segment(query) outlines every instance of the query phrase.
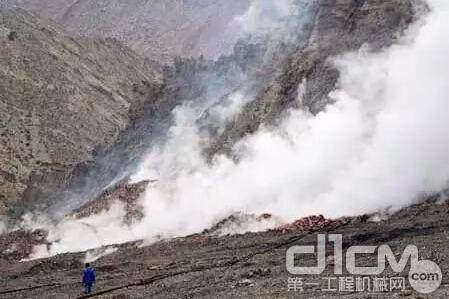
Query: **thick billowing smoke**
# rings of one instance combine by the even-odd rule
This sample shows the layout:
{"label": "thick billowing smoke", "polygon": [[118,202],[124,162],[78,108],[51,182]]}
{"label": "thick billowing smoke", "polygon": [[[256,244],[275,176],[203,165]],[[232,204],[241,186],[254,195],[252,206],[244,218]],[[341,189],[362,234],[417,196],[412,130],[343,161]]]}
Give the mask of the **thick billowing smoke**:
{"label": "thick billowing smoke", "polygon": [[47,239],[52,245],[49,251],[46,245],[36,246],[33,253],[30,257],[30,259],[43,257],[65,252],[77,252],[99,247],[103,245],[122,243],[129,241],[136,240],[139,236],[133,235],[127,226],[122,222],[125,215],[123,204],[117,203],[111,206],[110,210],[93,216],[81,219],[67,218],[56,225],[44,215],[39,216],[26,214],[21,228],[30,229],[41,228],[49,232]]}
{"label": "thick billowing smoke", "polygon": [[446,83],[449,78],[449,60],[445,54],[449,49],[449,38],[448,4],[442,1],[431,1],[433,12],[419,28],[413,27],[401,45],[396,45],[380,53],[370,53],[369,48],[335,59],[341,74],[339,89],[330,94],[336,101],[315,117],[301,110],[291,111],[289,116],[277,130],[261,129],[257,134],[246,139],[236,146],[242,159],[237,163],[224,156],[216,157],[212,166],[206,163],[201,154],[202,141],[195,126],[190,123],[191,115],[187,108],[182,107],[176,111],[176,125],[172,128],[170,140],[162,151],[155,153],[148,158],[144,172],[157,174],[158,184],[148,190],[143,201],[147,217],[141,224],[144,228],[165,224],[166,231],[178,231],[193,232],[205,227],[216,219],[237,211],[252,213],[268,212],[283,216],[287,220],[310,214],[320,213],[333,217],[369,212],[389,208],[397,209],[414,201],[423,193],[437,192],[446,187],[449,176],[449,128],[447,121],[449,114],[449,87]]}
{"label": "thick billowing smoke", "polygon": [[[448,186],[449,174],[449,56],[449,2],[442,0],[428,0],[433,12],[411,29],[401,43],[374,54],[368,48],[334,59],[341,74],[338,88],[330,96],[336,101],[316,116],[301,110],[292,110],[277,129],[261,128],[258,133],[243,140],[235,148],[239,163],[225,156],[216,156],[211,164],[206,162],[202,154],[203,146],[209,140],[200,133],[195,121],[197,112],[187,104],[174,110],[175,125],[171,128],[167,144],[151,151],[134,180],[153,179],[158,182],[151,185],[141,199],[145,214],[142,221],[130,227],[122,226],[118,220],[122,215],[118,206],[107,213],[85,219],[68,221],[53,232],[57,241],[49,254],[70,250],[79,250],[127,240],[145,238],[151,241],[159,237],[179,236],[197,232],[236,212],[256,214],[271,213],[287,221],[312,214],[321,213],[328,217],[346,216],[389,209],[396,210],[417,200],[422,194],[438,192]],[[298,82],[300,91],[307,87],[307,81]],[[231,107],[240,107],[237,102]]]}

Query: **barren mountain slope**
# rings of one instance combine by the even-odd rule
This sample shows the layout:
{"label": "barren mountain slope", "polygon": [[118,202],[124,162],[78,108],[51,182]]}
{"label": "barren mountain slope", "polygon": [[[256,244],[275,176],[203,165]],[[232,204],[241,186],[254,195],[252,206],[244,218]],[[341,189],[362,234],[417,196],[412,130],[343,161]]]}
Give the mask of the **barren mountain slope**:
{"label": "barren mountain slope", "polygon": [[418,15],[426,11],[426,7],[422,1],[406,0],[325,0],[325,1],[311,1],[313,21],[304,27],[306,38],[300,40],[295,49],[283,62],[279,76],[273,80],[264,88],[260,90],[256,99],[245,106],[239,116],[229,123],[226,129],[211,147],[209,152],[227,151],[246,134],[255,132],[262,123],[271,124],[280,118],[278,117],[289,108],[298,106],[297,97],[299,83],[305,82],[305,92],[301,104],[304,109],[309,110],[314,114],[318,113],[331,101],[327,96],[335,87],[339,76],[338,71],[334,68],[330,59],[351,51],[358,50],[363,44],[376,50],[391,45],[410,24],[416,19]]}
{"label": "barren mountain slope", "polygon": [[0,210],[4,210],[7,203],[11,203],[25,196],[33,183],[38,185],[45,181],[51,181],[57,184],[68,178],[64,177],[77,163],[90,160],[96,147],[108,147],[113,143],[121,131],[125,129],[133,116],[136,116],[144,103],[158,87],[159,83],[158,75],[146,66],[145,60],[126,47],[111,39],[104,40],[74,39],[67,36],[54,26],[39,20],[20,9],[8,10],[1,9],[0,14],[0,190]]}
{"label": "barren mountain slope", "polygon": [[49,0],[8,0],[4,2],[9,6],[16,5],[37,13],[46,18],[52,19],[63,26],[67,31],[75,35],[88,36],[114,37],[124,42],[136,51],[154,60],[167,61],[178,55],[185,56],[198,56],[203,54],[208,57],[215,57],[231,50],[235,39],[232,32],[225,32],[229,23],[233,20],[236,15],[243,13],[248,6],[249,0],[138,0],[129,1],[63,0],[59,1]]}
{"label": "barren mountain slope", "polygon": [[[329,62],[328,58],[359,48],[365,43],[376,49],[392,44],[416,17],[416,9],[425,9],[418,0],[311,0],[313,21],[304,27],[306,37],[291,49],[276,48],[279,57],[265,66],[259,60],[265,53],[266,45],[237,44],[232,55],[213,62],[202,59],[176,59],[173,67],[165,67],[162,79],[145,65],[145,60],[114,40],[71,39],[54,27],[40,21],[20,10],[0,12],[0,176],[0,194],[7,194],[3,200],[13,201],[32,192],[47,193],[73,183],[82,187],[71,192],[97,188],[102,196],[87,198],[71,207],[72,197],[56,197],[61,205],[80,217],[99,213],[117,200],[126,206],[126,222],[141,217],[138,199],[149,182],[132,185],[114,180],[116,175],[148,148],[154,122],[169,125],[172,108],[186,100],[195,103],[207,100],[208,84],[218,82],[226,87],[216,92],[219,100],[239,85],[242,71],[254,76],[256,83],[249,85],[258,96],[218,134],[208,153],[210,157],[217,152],[230,152],[233,144],[247,134],[255,132],[260,125],[276,122],[288,108],[301,105],[316,115],[331,100],[326,96],[335,86],[339,75]],[[448,262],[449,203],[436,197],[396,212],[385,219],[378,214],[324,221],[323,216],[314,216],[319,225],[305,228],[294,224],[266,232],[216,236],[213,230],[233,220],[232,215],[205,232],[181,238],[165,240],[144,247],[141,241],[109,246],[112,253],[95,261],[98,278],[94,293],[86,296],[81,293],[80,274],[86,256],[101,254],[101,250],[85,253],[62,254],[49,258],[18,263],[20,259],[29,254],[33,244],[46,244],[44,231],[16,231],[0,236],[0,298],[326,298],[425,298],[407,286],[405,291],[384,292],[321,292],[326,277],[333,277],[334,254],[328,245],[326,271],[320,276],[305,276],[305,282],[319,282],[319,286],[304,285],[305,293],[288,292],[285,252],[292,245],[315,245],[317,233],[343,234],[343,250],[353,245],[376,246],[387,243],[398,257],[406,245],[414,244],[419,248],[420,258],[435,261],[442,268],[443,284],[430,298],[445,298],[449,297]],[[202,29],[175,14],[174,20],[153,19],[165,26],[148,33],[143,29],[160,28],[141,24],[128,28],[129,22],[111,24],[112,20],[124,20],[127,14],[140,16],[128,1],[20,1],[29,8],[49,14],[74,33],[95,34],[96,30],[105,30],[101,35],[114,35],[152,58],[200,52],[204,49],[186,46],[187,37],[196,45],[200,42],[188,35]],[[210,1],[160,1],[147,9],[162,18],[166,8],[177,12],[176,7],[214,3]],[[358,266],[375,266],[377,255],[361,255]],[[307,82],[303,103],[297,103],[298,85]],[[390,277],[400,275],[407,279],[408,273],[393,273],[389,267],[384,275]],[[306,255],[305,264],[316,264],[316,255]],[[197,119],[208,127],[207,111],[201,111],[205,118]],[[139,9],[144,17],[148,13],[142,0]],[[200,20],[211,11],[205,8],[205,13],[199,12]],[[96,228],[87,224],[87,231],[95,233]],[[47,196],[35,196],[46,201]],[[99,27],[92,25],[101,20]],[[161,137],[167,132],[161,129]]]}
{"label": "barren mountain slope", "polygon": [[[20,98],[22,113],[30,119],[7,121],[18,132],[23,131],[23,142],[4,133],[3,196],[12,202],[20,198],[41,199],[69,197],[51,194],[54,189],[76,180],[85,189],[102,191],[127,165],[123,161],[140,159],[134,152],[138,147],[142,151],[149,143],[144,141],[150,130],[148,123],[157,114],[159,123],[166,120],[160,115],[168,115],[176,103],[189,100],[196,101],[203,96],[202,90],[214,89],[208,85],[214,75],[217,81],[237,81],[227,84],[226,93],[239,85],[233,70],[247,72],[248,65],[257,83],[253,87],[256,99],[245,106],[242,112],[233,119],[209,147],[208,155],[229,150],[242,136],[255,131],[261,123],[272,123],[287,109],[296,105],[298,84],[306,78],[307,84],[303,105],[315,113],[321,110],[328,101],[327,95],[334,87],[339,75],[329,62],[328,58],[356,49],[366,43],[377,48],[391,44],[399,33],[413,21],[418,1],[342,0],[309,2],[311,18],[298,32],[298,43],[292,48],[282,49],[282,44],[271,50],[277,53],[271,65],[261,65],[259,56],[264,55],[264,47],[241,44],[236,47],[233,56],[220,59],[214,64],[203,61],[177,61],[173,71],[166,72],[164,80],[164,105],[143,104],[145,100],[154,98],[159,89],[154,86],[154,76],[144,60],[130,50],[111,39],[100,41],[82,38],[77,41],[31,17],[31,21],[27,21],[28,16],[20,10],[3,11],[3,62],[4,90],[2,96],[7,104]],[[72,12],[94,2],[82,1],[72,6],[70,18],[84,25],[84,18],[95,12],[103,16],[112,8],[126,16],[126,9],[118,5],[96,3],[98,9],[88,9],[88,13]],[[133,126],[120,136],[121,143],[110,148],[118,153],[101,158],[103,162],[90,155],[98,144],[112,144],[129,121],[129,112],[136,116]],[[169,8],[175,14],[180,11],[197,16],[203,15],[194,8],[209,7],[200,1],[177,2],[179,10]],[[85,179],[80,179],[85,173],[82,161],[95,161],[100,167]],[[170,3],[157,2],[148,5],[153,14],[157,7],[167,9]],[[47,2],[53,9],[43,9],[47,6],[29,6],[35,9],[40,7],[46,12],[57,12],[56,2]],[[125,6],[145,16],[143,6],[121,4]],[[143,42],[146,38],[140,35],[143,31],[139,29],[129,36]],[[156,16],[169,15],[166,11],[160,11]],[[120,20],[120,16],[114,15],[109,21]],[[92,22],[102,18],[89,17]],[[77,98],[86,98],[87,104]],[[61,19],[63,26],[68,20]],[[86,31],[77,29],[78,34]],[[219,47],[220,41],[214,41]],[[101,179],[101,183],[93,184]]]}

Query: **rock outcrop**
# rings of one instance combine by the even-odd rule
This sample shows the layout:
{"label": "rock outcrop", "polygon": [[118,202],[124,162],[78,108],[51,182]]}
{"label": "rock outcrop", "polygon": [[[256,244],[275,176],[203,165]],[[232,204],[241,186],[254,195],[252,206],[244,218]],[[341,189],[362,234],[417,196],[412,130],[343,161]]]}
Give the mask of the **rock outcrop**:
{"label": "rock outcrop", "polygon": [[138,200],[150,183],[149,181],[144,181],[136,184],[128,184],[124,182],[120,183],[113,188],[104,192],[99,198],[73,211],[73,216],[78,219],[92,215],[98,214],[103,211],[109,210],[114,203],[123,203],[126,213],[124,221],[128,224],[138,221],[143,217],[142,208],[138,201]]}

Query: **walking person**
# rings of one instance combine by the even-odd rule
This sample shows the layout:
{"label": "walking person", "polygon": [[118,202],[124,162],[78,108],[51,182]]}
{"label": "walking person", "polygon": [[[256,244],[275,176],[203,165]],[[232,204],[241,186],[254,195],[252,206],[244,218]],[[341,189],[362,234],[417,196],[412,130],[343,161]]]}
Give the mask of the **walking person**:
{"label": "walking person", "polygon": [[90,265],[90,263],[86,263],[83,271],[83,275],[82,280],[84,288],[84,293],[87,294],[91,293],[93,284],[94,284],[96,279],[96,275],[95,271]]}

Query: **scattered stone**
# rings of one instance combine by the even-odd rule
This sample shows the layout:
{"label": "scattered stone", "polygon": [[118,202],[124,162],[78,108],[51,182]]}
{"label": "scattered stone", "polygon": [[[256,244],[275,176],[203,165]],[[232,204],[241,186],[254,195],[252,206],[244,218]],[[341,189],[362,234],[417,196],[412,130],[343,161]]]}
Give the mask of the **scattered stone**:
{"label": "scattered stone", "polygon": [[39,245],[50,245],[46,240],[47,232],[42,230],[31,231],[21,230],[17,230],[6,234],[0,235],[0,257],[5,259],[10,260],[18,261],[28,257],[33,251],[34,246]]}
{"label": "scattered stone", "polygon": [[12,31],[8,34],[8,38],[11,42],[12,41],[16,40],[18,36],[17,32],[13,31]]}
{"label": "scattered stone", "polygon": [[240,280],[236,285],[237,287],[248,286],[254,286],[254,282],[252,280],[248,279],[242,279],[244,280]]}
{"label": "scattered stone", "polygon": [[209,235],[220,235],[237,234],[241,234],[245,233],[249,231],[259,231],[263,228],[267,229],[275,227],[281,224],[281,220],[273,216],[272,214],[266,213],[260,215],[239,213],[235,213],[224,219],[218,222],[210,228],[203,231],[202,234]]}
{"label": "scattered stone", "polygon": [[265,277],[270,276],[271,272],[271,270],[267,268],[259,268],[255,270],[253,270],[243,275],[244,278],[249,279],[255,277]]}

